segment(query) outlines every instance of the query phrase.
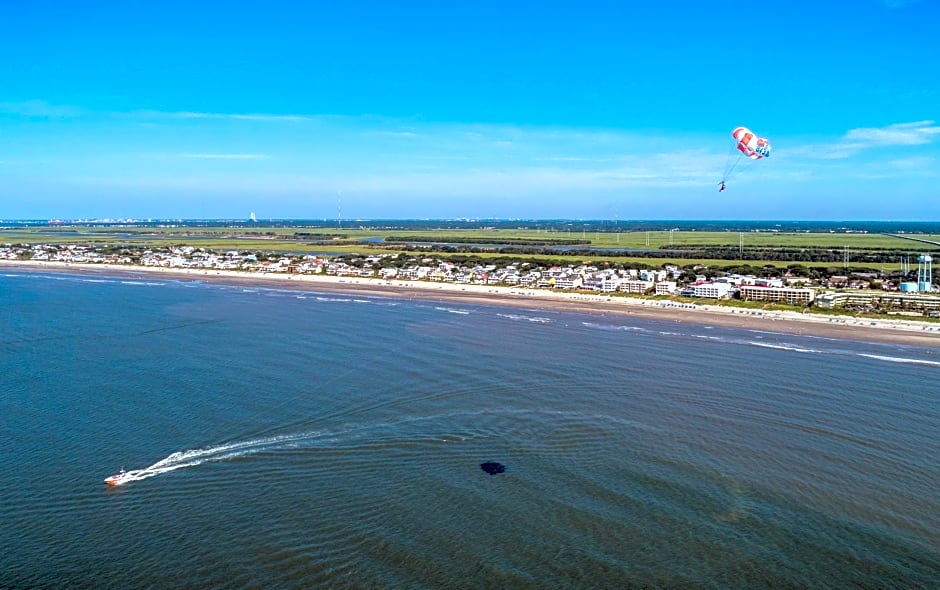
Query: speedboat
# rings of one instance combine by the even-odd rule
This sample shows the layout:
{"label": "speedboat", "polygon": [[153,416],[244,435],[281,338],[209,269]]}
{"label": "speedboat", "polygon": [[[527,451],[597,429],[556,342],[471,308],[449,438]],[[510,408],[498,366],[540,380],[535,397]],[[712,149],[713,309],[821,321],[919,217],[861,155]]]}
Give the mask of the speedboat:
{"label": "speedboat", "polygon": [[126,471],[122,468],[120,472],[116,474],[109,476],[104,481],[107,485],[112,486],[116,486],[125,483],[131,479],[132,475]]}

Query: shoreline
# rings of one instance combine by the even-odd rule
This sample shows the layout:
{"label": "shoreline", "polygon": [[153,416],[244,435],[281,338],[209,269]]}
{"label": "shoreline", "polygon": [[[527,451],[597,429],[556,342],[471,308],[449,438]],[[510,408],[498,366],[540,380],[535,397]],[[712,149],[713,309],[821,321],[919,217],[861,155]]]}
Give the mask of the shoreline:
{"label": "shoreline", "polygon": [[518,287],[424,282],[367,278],[271,273],[266,274],[202,269],[187,269],[99,264],[78,264],[65,262],[0,260],[0,268],[24,269],[81,274],[108,274],[113,276],[135,278],[145,275],[173,280],[196,280],[228,284],[273,286],[301,290],[335,292],[397,298],[408,298],[504,306],[608,316],[632,317],[765,331],[778,333],[923,346],[940,346],[940,324],[896,318],[876,319],[826,315],[788,311],[765,311],[705,304],[691,304],[597,294],[566,293]]}

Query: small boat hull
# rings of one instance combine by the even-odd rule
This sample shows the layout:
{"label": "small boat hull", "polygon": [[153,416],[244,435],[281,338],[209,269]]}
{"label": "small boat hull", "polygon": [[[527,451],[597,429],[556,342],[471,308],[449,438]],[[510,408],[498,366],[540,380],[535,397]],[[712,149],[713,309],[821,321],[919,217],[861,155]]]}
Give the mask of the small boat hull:
{"label": "small boat hull", "polygon": [[131,477],[130,474],[122,470],[122,471],[107,478],[103,481],[109,486],[115,486],[120,485],[130,480]]}

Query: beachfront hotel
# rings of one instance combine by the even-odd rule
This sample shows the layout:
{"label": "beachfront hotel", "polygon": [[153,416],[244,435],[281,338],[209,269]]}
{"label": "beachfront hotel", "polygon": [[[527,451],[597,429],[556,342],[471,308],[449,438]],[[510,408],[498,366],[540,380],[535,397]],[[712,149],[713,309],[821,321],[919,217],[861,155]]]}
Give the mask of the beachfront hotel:
{"label": "beachfront hotel", "polygon": [[815,297],[815,292],[813,289],[805,288],[781,287],[758,285],[743,285],[739,287],[739,299],[753,301],[784,302],[791,305],[807,305],[813,301]]}

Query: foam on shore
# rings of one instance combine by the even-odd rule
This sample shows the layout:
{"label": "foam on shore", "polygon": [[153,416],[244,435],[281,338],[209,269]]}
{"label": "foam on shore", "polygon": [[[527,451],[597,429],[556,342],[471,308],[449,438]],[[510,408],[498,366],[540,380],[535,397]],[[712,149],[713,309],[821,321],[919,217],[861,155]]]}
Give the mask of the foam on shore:
{"label": "foam on shore", "polygon": [[767,311],[720,305],[679,303],[671,301],[595,294],[574,293],[532,288],[332,276],[323,274],[309,275],[270,273],[98,264],[80,264],[46,261],[22,261],[0,260],[0,266],[34,269],[55,272],[110,273],[120,277],[163,276],[169,279],[195,279],[203,281],[236,282],[243,285],[276,284],[298,290],[321,291],[389,297],[408,297],[442,301],[486,303],[533,309],[546,309],[584,313],[630,315],[680,322],[685,321],[782,333],[931,346],[940,345],[940,324],[906,319],[885,318],[871,319],[788,311]]}

